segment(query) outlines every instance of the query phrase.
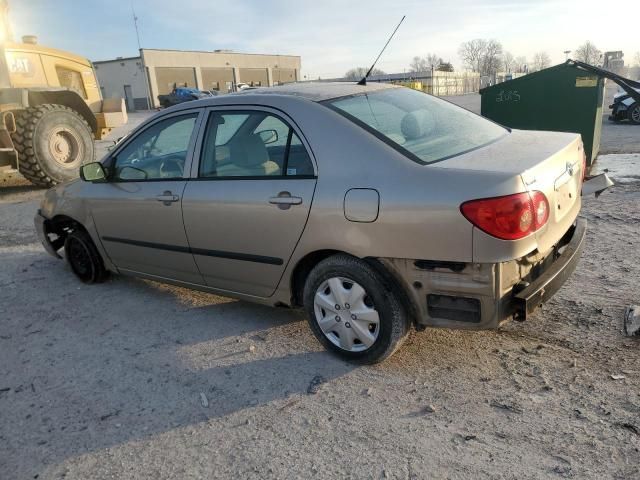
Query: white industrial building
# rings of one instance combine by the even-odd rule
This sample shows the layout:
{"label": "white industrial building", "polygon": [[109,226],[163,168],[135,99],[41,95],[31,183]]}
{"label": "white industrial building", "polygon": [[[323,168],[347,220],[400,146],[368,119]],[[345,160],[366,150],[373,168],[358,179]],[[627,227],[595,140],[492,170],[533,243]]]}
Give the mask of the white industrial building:
{"label": "white industrial building", "polygon": [[237,53],[223,50],[209,51],[191,51],[140,49],[140,56],[93,62],[93,63],[104,98],[123,97],[129,111],[158,107],[158,95],[170,93],[175,85],[192,87],[224,93],[234,91],[237,84],[245,83],[251,86],[270,86],[297,81],[300,77],[301,60],[299,56]]}
{"label": "white industrial building", "polygon": [[128,111],[143,110],[151,108],[148,96],[148,91],[147,82],[141,57],[130,57],[124,58],[120,57],[113,60],[93,62],[103,98],[115,98],[120,97],[125,99],[125,103]]}

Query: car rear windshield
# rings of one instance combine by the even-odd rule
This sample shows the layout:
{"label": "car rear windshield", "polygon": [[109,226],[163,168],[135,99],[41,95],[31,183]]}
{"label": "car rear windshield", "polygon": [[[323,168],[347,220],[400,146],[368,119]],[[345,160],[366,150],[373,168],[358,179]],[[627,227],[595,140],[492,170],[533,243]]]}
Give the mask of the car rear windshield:
{"label": "car rear windshield", "polygon": [[379,91],[338,98],[324,103],[369,131],[409,157],[420,163],[427,164],[443,160],[476,149],[493,142],[507,133],[506,129],[467,110],[427,94],[408,88],[392,88]]}

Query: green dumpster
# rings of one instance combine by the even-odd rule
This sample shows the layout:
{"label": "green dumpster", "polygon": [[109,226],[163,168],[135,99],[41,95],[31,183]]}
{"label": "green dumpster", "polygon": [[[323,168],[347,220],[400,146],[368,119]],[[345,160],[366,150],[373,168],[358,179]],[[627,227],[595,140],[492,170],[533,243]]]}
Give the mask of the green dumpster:
{"label": "green dumpster", "polygon": [[599,151],[602,120],[604,81],[603,77],[576,67],[569,63],[564,63],[480,90],[482,115],[498,123],[511,128],[529,130],[540,130],[581,133],[589,166],[594,161]]}

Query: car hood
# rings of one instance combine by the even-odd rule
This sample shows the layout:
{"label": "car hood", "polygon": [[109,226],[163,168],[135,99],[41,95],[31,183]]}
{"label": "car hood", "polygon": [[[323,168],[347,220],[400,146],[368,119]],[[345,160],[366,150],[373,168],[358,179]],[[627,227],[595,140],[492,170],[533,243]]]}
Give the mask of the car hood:
{"label": "car hood", "polygon": [[[619,92],[614,95],[613,98],[614,101],[623,97],[628,97],[629,95],[629,94],[623,91],[621,92]],[[635,90],[640,93],[640,89],[633,89]]]}

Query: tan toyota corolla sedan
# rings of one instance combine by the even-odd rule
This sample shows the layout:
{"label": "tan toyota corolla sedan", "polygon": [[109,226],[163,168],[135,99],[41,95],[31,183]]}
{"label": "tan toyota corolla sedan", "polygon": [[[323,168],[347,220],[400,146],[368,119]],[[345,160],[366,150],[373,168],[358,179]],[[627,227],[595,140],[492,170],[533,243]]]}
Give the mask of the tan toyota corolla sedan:
{"label": "tan toyota corolla sedan", "polygon": [[49,190],[36,217],[36,226],[46,250],[55,256],[62,247],[73,272],[86,283],[102,282],[109,272],[131,275],[275,306],[305,307],[313,333],[328,349],[357,362],[371,363],[383,360],[397,349],[411,327],[493,328],[510,317],[524,318],[559,289],[575,267],[585,240],[586,222],[579,217],[585,157],[579,134],[509,130],[447,102],[413,90],[381,84],[311,83],[252,90],[187,103],[159,112],[121,141],[102,161],[83,166],[80,179]]}

